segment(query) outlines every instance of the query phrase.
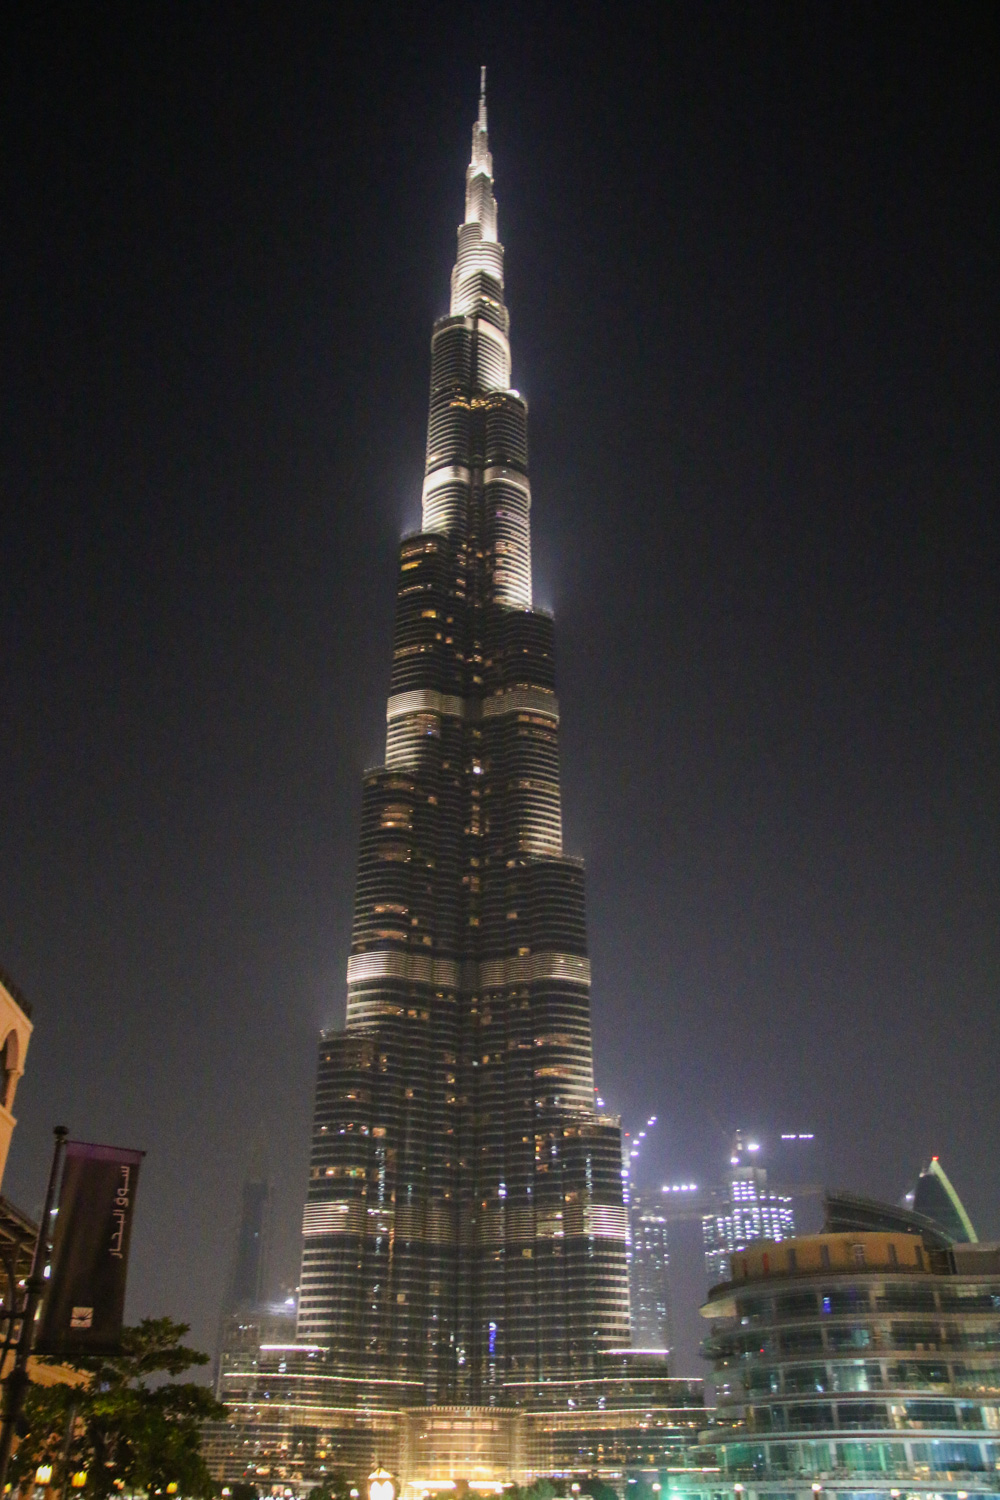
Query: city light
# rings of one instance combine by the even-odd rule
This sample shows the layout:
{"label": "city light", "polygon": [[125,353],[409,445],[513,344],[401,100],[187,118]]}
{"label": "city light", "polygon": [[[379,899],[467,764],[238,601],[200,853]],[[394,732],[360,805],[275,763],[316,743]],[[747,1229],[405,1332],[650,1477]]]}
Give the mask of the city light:
{"label": "city light", "polygon": [[383,1468],[379,1467],[369,1475],[368,1488],[368,1500],[396,1500],[397,1489],[394,1480],[388,1471]]}

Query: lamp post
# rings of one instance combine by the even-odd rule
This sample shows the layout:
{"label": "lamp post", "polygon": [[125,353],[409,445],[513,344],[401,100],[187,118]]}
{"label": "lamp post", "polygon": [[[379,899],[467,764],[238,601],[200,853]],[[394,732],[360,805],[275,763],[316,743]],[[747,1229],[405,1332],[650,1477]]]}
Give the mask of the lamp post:
{"label": "lamp post", "polygon": [[391,1474],[382,1465],[377,1465],[374,1471],[369,1475],[367,1488],[368,1500],[397,1500],[398,1492],[396,1484]]}

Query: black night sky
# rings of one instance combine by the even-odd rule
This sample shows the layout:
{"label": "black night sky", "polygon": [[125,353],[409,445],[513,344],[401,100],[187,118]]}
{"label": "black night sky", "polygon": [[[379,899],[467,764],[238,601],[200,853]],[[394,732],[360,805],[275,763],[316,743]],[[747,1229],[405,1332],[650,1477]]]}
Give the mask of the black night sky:
{"label": "black night sky", "polygon": [[[398,535],[418,525],[431,322],[446,306],[481,61],[488,65],[490,118],[517,385],[530,399],[536,600],[557,610],[567,851],[587,857],[597,1080],[630,1128],[657,1112],[641,1181],[706,1181],[722,1166],[729,1129],[816,1131],[817,1144],[781,1175],[897,1199],[928,1154],[938,1151],[983,1238],[1000,1237],[1000,834],[998,756],[1000,73],[993,5],[684,3],[657,6],[252,4],[31,5],[7,11],[1,68],[3,317],[0,962],[34,1003],[36,1024],[4,1192],[37,1211],[55,1122],[81,1137],[147,1148],[131,1269],[130,1315],[172,1313],[211,1345],[245,1169],[261,1149],[278,1184],[272,1285],[295,1281],[318,1027],[342,1019],[362,767],[382,759]],[[702,1371],[684,1328],[679,1373]]]}

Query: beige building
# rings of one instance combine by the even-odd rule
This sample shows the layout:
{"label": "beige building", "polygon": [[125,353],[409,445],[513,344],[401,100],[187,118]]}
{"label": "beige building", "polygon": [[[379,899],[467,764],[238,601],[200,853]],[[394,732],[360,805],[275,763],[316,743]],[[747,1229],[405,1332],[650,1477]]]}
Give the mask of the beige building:
{"label": "beige building", "polygon": [[14,983],[0,971],[0,1186],[2,1183],[9,1149],[16,1122],[13,1110],[18,1083],[24,1071],[26,1055],[33,1029],[27,1002]]}

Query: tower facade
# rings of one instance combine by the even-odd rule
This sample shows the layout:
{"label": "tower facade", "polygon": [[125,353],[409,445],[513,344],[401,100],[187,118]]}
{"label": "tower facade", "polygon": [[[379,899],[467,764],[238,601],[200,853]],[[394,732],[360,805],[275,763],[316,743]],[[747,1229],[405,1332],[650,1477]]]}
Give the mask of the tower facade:
{"label": "tower facade", "polygon": [[638,1349],[668,1353],[670,1345],[670,1322],[668,1218],[657,1198],[632,1193],[629,1207],[630,1239],[629,1278],[632,1344]]}
{"label": "tower facade", "polygon": [[483,90],[473,134],[449,313],[434,326],[422,530],[401,542],[385,763],[365,774],[345,1027],[321,1038],[298,1321],[299,1342],[322,1350],[342,1380],[387,1391],[404,1404],[503,1404],[522,1400],[540,1383],[594,1377],[602,1355],[629,1343],[628,1274],[619,1123],[595,1112],[582,862],[563,853],[552,618],[532,605],[527,403],[511,386],[509,323]]}
{"label": "tower facade", "polygon": [[745,1249],[756,1240],[780,1242],[795,1234],[793,1201],[790,1196],[768,1189],[767,1171],[759,1162],[759,1145],[738,1132],[734,1137],[725,1186],[712,1212],[703,1215],[702,1222],[706,1272],[710,1286],[730,1280],[733,1253]]}

